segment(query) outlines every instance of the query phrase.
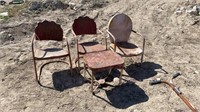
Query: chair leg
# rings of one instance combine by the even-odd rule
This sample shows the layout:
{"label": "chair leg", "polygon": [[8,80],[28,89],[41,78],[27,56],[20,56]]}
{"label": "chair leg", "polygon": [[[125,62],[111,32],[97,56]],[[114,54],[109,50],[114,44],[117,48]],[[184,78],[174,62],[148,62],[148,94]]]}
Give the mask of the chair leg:
{"label": "chair leg", "polygon": [[36,69],[37,65],[36,67],[36,61],[37,60],[33,59],[34,65],[35,74],[36,78],[36,80],[39,84],[39,82],[37,71],[37,67]]}
{"label": "chair leg", "polygon": [[70,69],[71,75],[73,74],[72,67],[73,66],[72,63],[71,56],[69,56],[70,65]]}
{"label": "chair leg", "polygon": [[78,70],[80,70],[80,60],[79,53],[77,57],[78,57]]}
{"label": "chair leg", "polygon": [[143,57],[144,53],[142,53],[141,58],[141,63],[143,63]]}
{"label": "chair leg", "polygon": [[145,46],[145,41],[146,41],[144,37],[143,44],[143,51],[141,57],[141,63],[143,63],[144,52]]}

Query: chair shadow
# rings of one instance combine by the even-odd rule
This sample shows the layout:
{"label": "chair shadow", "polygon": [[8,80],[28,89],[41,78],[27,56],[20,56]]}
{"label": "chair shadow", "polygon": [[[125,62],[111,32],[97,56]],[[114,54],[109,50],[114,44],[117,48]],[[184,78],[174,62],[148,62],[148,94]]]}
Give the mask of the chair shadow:
{"label": "chair shadow", "polygon": [[120,48],[131,49],[138,48],[135,44],[127,42],[120,42],[116,44],[118,45],[116,46],[122,47]]}
{"label": "chair shadow", "polygon": [[166,73],[168,72],[164,70],[161,65],[157,64],[153,62],[144,62],[139,66],[138,66],[134,64],[132,64],[126,67],[125,70],[128,74],[128,75],[138,81],[143,81],[143,80],[154,76],[158,74],[156,73],[159,71],[155,71],[158,69],[163,70],[159,72]]}
{"label": "chair shadow", "polygon": [[[81,86],[84,82],[84,78],[79,74],[72,74],[71,76],[70,71],[66,70],[63,71],[58,72],[54,72],[52,75],[52,76],[54,88],[59,91],[65,91],[63,90],[68,89],[74,87]],[[68,73],[70,74],[67,74]]]}
{"label": "chair shadow", "polygon": [[43,85],[40,83],[41,86],[47,88],[59,91],[61,91],[61,92],[67,89],[68,89],[79,86],[83,85],[85,83],[84,79],[80,74],[76,73],[75,74],[76,70],[74,68],[73,70],[73,74],[71,74],[70,70],[66,70],[55,72],[52,74],[52,79],[53,87],[48,87],[50,86]]}
{"label": "chair shadow", "polygon": [[148,101],[149,97],[145,94],[144,89],[143,91],[140,87],[133,83],[125,83],[120,86],[116,87],[111,90],[106,90],[105,89],[108,100],[105,99],[97,95],[94,95],[97,97],[103,100],[109,104],[117,108],[121,109],[125,109],[133,105]]}

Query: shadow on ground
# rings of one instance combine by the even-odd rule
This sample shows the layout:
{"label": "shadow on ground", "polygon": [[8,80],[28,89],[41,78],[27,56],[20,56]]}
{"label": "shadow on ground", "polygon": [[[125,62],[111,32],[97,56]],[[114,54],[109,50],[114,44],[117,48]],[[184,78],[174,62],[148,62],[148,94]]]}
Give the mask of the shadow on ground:
{"label": "shadow on ground", "polygon": [[128,74],[128,75],[138,81],[143,81],[143,80],[154,76],[157,75],[157,71],[155,70],[159,70],[158,69],[164,73],[168,73],[163,69],[162,70],[162,66],[153,62],[145,62],[143,63],[139,66],[138,66],[134,64],[132,64],[126,67],[125,70]]}
{"label": "shadow on ground", "polygon": [[64,70],[66,71],[54,72],[52,76],[53,80],[53,84],[55,89],[59,91],[65,91],[63,90],[68,89],[74,87],[80,86],[84,83],[84,79],[81,75],[77,73],[75,75],[75,72],[72,76],[70,73],[70,70]]}
{"label": "shadow on ground", "polygon": [[84,80],[84,79],[80,74],[76,73],[76,70],[73,70],[73,72],[72,76],[70,70],[64,70],[62,71],[54,72],[52,75],[52,79],[53,87],[50,87],[45,85],[39,84],[43,87],[56,90],[59,91],[65,91],[63,90],[67,89],[83,85],[85,81]]}
{"label": "shadow on ground", "polygon": [[[105,90],[107,97],[106,99],[103,98],[97,95],[94,95],[97,97],[105,101],[111,105],[117,108],[121,109],[125,109],[133,105],[148,101],[149,97],[145,94],[144,90],[140,88],[140,87],[133,83],[126,83],[114,88],[110,90]],[[109,100],[106,100],[107,99]]]}

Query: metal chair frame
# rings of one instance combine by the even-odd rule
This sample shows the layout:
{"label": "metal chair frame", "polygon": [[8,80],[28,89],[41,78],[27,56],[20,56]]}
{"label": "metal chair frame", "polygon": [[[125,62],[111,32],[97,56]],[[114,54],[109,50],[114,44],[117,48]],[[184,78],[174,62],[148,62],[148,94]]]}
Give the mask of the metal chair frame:
{"label": "metal chair frame", "polygon": [[[71,75],[72,73],[72,63],[70,51],[69,45],[67,39],[68,38],[63,38],[63,31],[60,25],[59,25],[52,21],[49,21],[45,20],[45,21],[38,23],[37,27],[35,28],[35,32],[32,37],[31,46],[32,50],[32,54],[34,65],[35,74],[36,78],[36,80],[40,85],[40,77],[42,72],[42,68],[46,65],[50,63],[58,62],[62,62],[68,64],[70,67]],[[37,44],[38,41],[48,41],[50,40],[62,42],[62,48],[60,49],[65,50],[63,49],[64,47],[63,42],[66,42],[67,49],[66,52],[68,52],[67,54],[47,57],[44,56],[47,55],[48,51],[46,51],[43,57],[36,57],[36,51],[39,50]],[[39,73],[38,75],[37,69],[37,65],[36,61],[43,60],[49,60],[58,58],[62,58],[63,57],[67,57],[69,58],[69,62],[67,62],[60,60],[55,60],[49,61],[45,63],[40,67]],[[45,50],[44,48],[43,50]],[[43,31],[45,32],[42,32]]]}

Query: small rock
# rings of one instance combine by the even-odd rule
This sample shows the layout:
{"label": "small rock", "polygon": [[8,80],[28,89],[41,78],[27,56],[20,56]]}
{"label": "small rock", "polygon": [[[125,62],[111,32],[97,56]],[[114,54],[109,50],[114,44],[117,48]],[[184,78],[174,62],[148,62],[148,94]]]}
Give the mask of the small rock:
{"label": "small rock", "polygon": [[182,14],[182,11],[180,10],[176,10],[175,14]]}
{"label": "small rock", "polygon": [[2,82],[6,80],[4,79],[2,79]]}
{"label": "small rock", "polygon": [[119,78],[116,77],[112,80],[114,81],[114,85],[118,85],[119,83]]}
{"label": "small rock", "polygon": [[12,4],[20,4],[24,3],[24,0],[13,0],[9,3]]}
{"label": "small rock", "polygon": [[184,12],[185,8],[183,7],[179,8],[177,8],[175,12],[175,14],[178,14],[176,15],[181,14]]}
{"label": "small rock", "polygon": [[8,34],[8,37],[12,37],[12,34]]}
{"label": "small rock", "polygon": [[1,31],[0,34],[0,36],[4,34],[6,31]]}
{"label": "small rock", "polygon": [[0,16],[7,17],[9,15],[8,12],[2,12],[4,13],[0,13]]}
{"label": "small rock", "polygon": [[68,5],[71,7],[73,7],[77,4],[73,2],[69,2]]}
{"label": "small rock", "polygon": [[0,33],[0,43],[3,43],[7,41],[14,41],[14,36],[13,38],[12,34],[8,33],[10,32],[3,31],[1,32]]}
{"label": "small rock", "polygon": [[194,74],[199,74],[199,72],[198,71],[194,71]]}

